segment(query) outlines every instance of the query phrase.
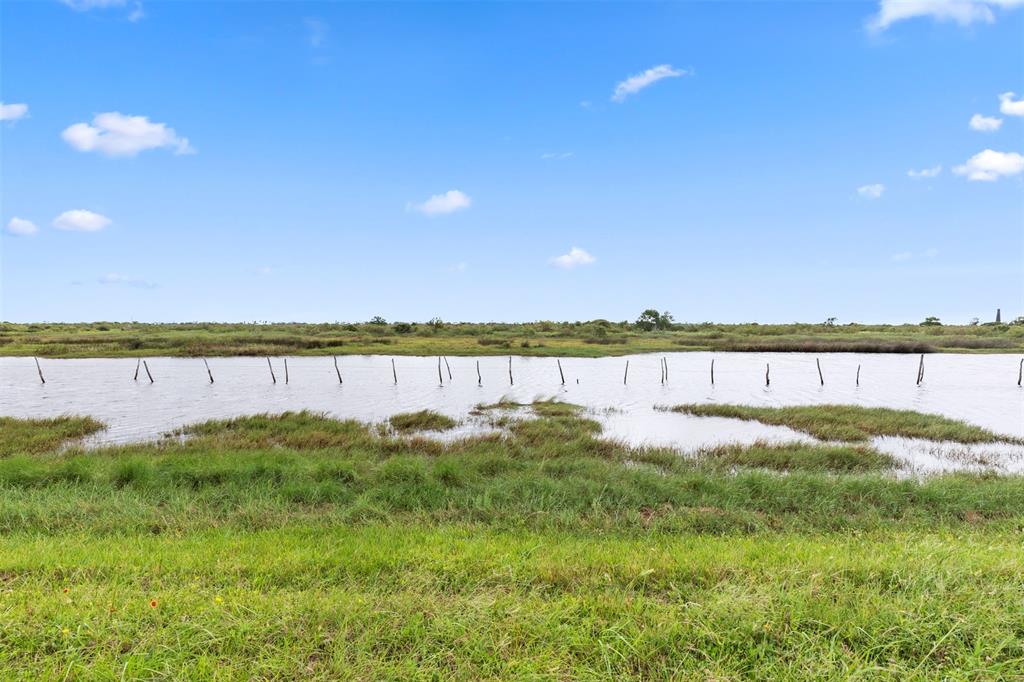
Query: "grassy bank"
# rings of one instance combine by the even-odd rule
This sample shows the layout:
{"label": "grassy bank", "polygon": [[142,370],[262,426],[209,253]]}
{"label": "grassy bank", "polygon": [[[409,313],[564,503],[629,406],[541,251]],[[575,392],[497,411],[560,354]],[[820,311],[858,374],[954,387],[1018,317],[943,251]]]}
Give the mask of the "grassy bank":
{"label": "grassy bank", "polygon": [[725,404],[686,404],[663,409],[698,416],[710,416],[731,418],[789,427],[823,440],[857,442],[867,441],[873,436],[897,436],[963,443],[1020,442],[1015,439],[997,434],[959,420],[911,411],[885,408],[871,408],[849,405],[829,405],[770,407],[759,407]]}
{"label": "grassy bank", "polygon": [[48,357],[94,357],[179,356],[384,354],[395,355],[516,355],[594,357],[646,352],[697,351],[895,352],[900,353],[960,352],[1024,352],[1024,325],[927,326],[915,325],[835,325],[813,324],[765,325],[674,324],[668,329],[645,331],[633,323],[599,320],[584,322],[541,322],[522,324],[372,323],[352,324],[146,324],[124,323],[66,324],[22,324],[0,323],[0,355],[30,355]]}
{"label": "grassy bank", "polygon": [[1012,677],[1024,664],[1024,581],[1018,568],[1024,560],[1024,478],[969,474],[902,481],[888,474],[895,462],[867,447],[797,445],[720,448],[687,460],[668,450],[632,449],[599,440],[599,427],[570,405],[547,402],[517,408],[535,413],[534,420],[506,419],[498,407],[480,410],[507,425],[507,434],[440,443],[420,437],[419,430],[443,427],[430,412],[400,417],[409,434],[305,413],[244,418],[197,425],[164,442],[92,450],[37,447],[45,432],[57,441],[78,431],[57,422],[0,431],[0,612],[0,667],[6,679],[146,677],[205,679],[487,679],[835,678],[856,675],[893,679]]}

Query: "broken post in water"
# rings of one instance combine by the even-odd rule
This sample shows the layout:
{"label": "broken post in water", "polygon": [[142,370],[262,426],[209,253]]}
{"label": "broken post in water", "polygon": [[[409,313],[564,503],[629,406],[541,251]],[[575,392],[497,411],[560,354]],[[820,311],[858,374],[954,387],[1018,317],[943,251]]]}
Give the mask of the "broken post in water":
{"label": "broken post in water", "polygon": [[824,386],[824,381],[821,367],[819,358],[816,358],[817,369],[818,371],[821,386]]}
{"label": "broken post in water", "polygon": [[509,373],[510,385],[514,385],[512,370],[512,356],[509,356]]}
{"label": "broken post in water", "polygon": [[34,358],[38,373],[41,383],[45,385],[46,382],[43,375],[38,358]]}
{"label": "broken post in water", "polygon": [[624,376],[623,380],[623,384],[626,385],[627,381],[629,365],[629,360],[626,361]]}
{"label": "broken post in water", "polygon": [[663,357],[660,361],[660,366],[661,374],[660,383],[664,386],[665,380],[665,365]]}
{"label": "broken post in water", "polygon": [[861,367],[860,363],[858,365],[856,375],[856,386],[860,387],[859,386],[859,378]]}
{"label": "broken post in water", "polygon": [[452,373],[448,362],[446,356],[442,356],[444,360],[445,366],[446,367],[450,382],[452,379]]}
{"label": "broken post in water", "polygon": [[288,367],[287,358],[284,358],[283,362],[284,362],[285,376],[285,380],[286,386],[289,382],[289,372]]}
{"label": "broken post in water", "polygon": [[711,363],[711,368],[710,372],[711,378],[711,384],[713,387],[715,383],[714,374],[714,358],[712,358]]}
{"label": "broken post in water", "polygon": [[138,376],[141,366],[141,358],[137,358],[137,364],[133,380],[136,381],[138,380]]}
{"label": "broken post in water", "polygon": [[154,383],[154,380],[150,371],[147,363],[144,359],[143,362],[143,366],[149,379],[151,383]]}
{"label": "broken post in water", "polygon": [[276,378],[275,374],[273,370],[271,361],[269,357],[265,358],[267,359],[268,367],[270,371],[273,383],[276,384]]}
{"label": "broken post in water", "polygon": [[770,364],[766,362],[766,370],[765,377],[766,387],[771,385],[770,384]]}
{"label": "broken post in water", "polygon": [[339,383],[339,384],[343,384],[342,376],[340,372],[340,369],[338,365],[338,361],[336,356],[333,356],[334,365]]}
{"label": "broken post in water", "polygon": [[397,377],[397,372],[396,370],[394,358],[392,358],[391,361],[393,372],[394,384],[398,384]]}
{"label": "broken post in water", "polygon": [[917,378],[917,385],[920,385],[922,383],[924,376],[924,354],[920,354],[920,358],[918,371]]}
{"label": "broken post in water", "polygon": [[478,359],[476,362],[476,368],[478,376],[478,386],[482,386],[482,376],[480,370],[480,364]]}
{"label": "broken post in water", "polygon": [[438,370],[439,384],[441,386],[443,386],[443,378],[441,370],[441,358],[442,357],[438,356],[437,369]]}
{"label": "broken post in water", "polygon": [[1018,378],[1017,386],[1022,386],[1022,379],[1024,379],[1024,359],[1021,359],[1019,367]]}
{"label": "broken post in water", "polygon": [[561,385],[565,386],[565,380],[564,375],[561,364],[560,363],[560,359],[556,359],[556,361],[558,366],[559,374],[560,372]]}
{"label": "broken post in water", "polygon": [[204,357],[203,361],[207,371],[209,379],[209,381],[212,385],[214,383],[214,379],[210,368],[206,359]]}

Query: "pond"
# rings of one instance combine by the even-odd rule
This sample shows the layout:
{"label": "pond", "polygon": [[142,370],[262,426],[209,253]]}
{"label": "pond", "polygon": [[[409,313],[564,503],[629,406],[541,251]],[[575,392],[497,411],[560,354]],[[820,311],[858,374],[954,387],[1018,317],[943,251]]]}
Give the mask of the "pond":
{"label": "pond", "polygon": [[[401,412],[432,409],[465,421],[458,434],[482,428],[466,417],[474,406],[506,398],[523,403],[551,397],[585,406],[591,416],[602,423],[606,437],[637,445],[661,445],[686,451],[724,443],[810,439],[789,429],[720,418],[702,418],[656,411],[654,406],[710,402],[770,406],[836,403],[909,409],[963,420],[1009,436],[1024,437],[1024,390],[1017,386],[1019,355],[932,354],[925,356],[925,379],[917,386],[918,356],[889,354],[714,353],[691,352],[592,359],[516,357],[506,357],[451,357],[439,364],[437,357],[339,356],[340,385],[332,357],[287,357],[287,384],[284,358],[272,358],[275,384],[265,357],[236,357],[208,359],[215,382],[210,384],[202,358],[146,358],[155,382],[149,383],[144,367],[135,381],[136,359],[40,359],[46,383],[40,383],[33,358],[0,358],[0,415],[38,417],[74,414],[94,416],[109,426],[89,443],[117,443],[152,439],[183,425],[217,418],[305,409],[374,423]],[[926,470],[981,468],[1020,471],[1024,454],[1019,446],[954,446],[880,437],[874,444],[908,460],[908,468]],[[662,383],[662,359],[668,364],[668,379]],[[820,360],[825,385],[820,382],[816,360]],[[766,367],[770,367],[770,385],[765,385]]]}

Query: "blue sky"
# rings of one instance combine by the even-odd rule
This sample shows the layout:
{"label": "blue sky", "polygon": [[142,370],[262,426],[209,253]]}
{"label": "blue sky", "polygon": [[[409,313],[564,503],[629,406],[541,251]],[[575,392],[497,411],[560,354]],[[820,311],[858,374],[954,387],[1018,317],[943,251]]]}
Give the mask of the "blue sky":
{"label": "blue sky", "polygon": [[189,320],[360,321],[379,314],[391,320],[633,319],[643,308],[658,307],[685,321],[918,321],[931,314],[953,322],[1024,314],[1024,9],[1018,0],[912,0],[892,2],[621,4],[191,2],[71,1],[0,4],[0,180],[0,319],[12,321]]}

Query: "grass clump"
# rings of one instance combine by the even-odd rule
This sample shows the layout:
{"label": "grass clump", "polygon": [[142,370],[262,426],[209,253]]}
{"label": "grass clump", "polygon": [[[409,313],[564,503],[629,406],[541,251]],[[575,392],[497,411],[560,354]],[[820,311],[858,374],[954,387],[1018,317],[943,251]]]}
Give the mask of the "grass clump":
{"label": "grass clump", "polygon": [[714,416],[761,422],[765,424],[783,426],[807,433],[822,440],[856,442],[864,442],[875,436],[897,436],[964,443],[1014,442],[1012,438],[999,435],[965,422],[931,414],[885,408],[870,408],[848,405],[829,405],[774,407],[757,407],[727,404],[684,404],[665,409],[670,411],[699,416]]}
{"label": "grass clump", "polygon": [[723,446],[698,452],[698,460],[709,464],[730,467],[760,468],[784,472],[801,471],[843,473],[895,470],[899,463],[892,456],[868,447],[821,445],[808,445],[797,443],[779,445],[758,443],[750,446]]}
{"label": "grass clump", "polygon": [[397,414],[389,418],[388,422],[394,430],[400,433],[407,433],[417,431],[445,431],[454,428],[459,422],[447,416],[434,411],[425,409],[417,412]]}
{"label": "grass clump", "polygon": [[21,419],[10,417],[0,417],[0,457],[8,457],[15,454],[38,454],[53,450],[67,442],[85,437],[103,429],[105,425],[89,417],[76,417],[64,416],[50,419]]}

